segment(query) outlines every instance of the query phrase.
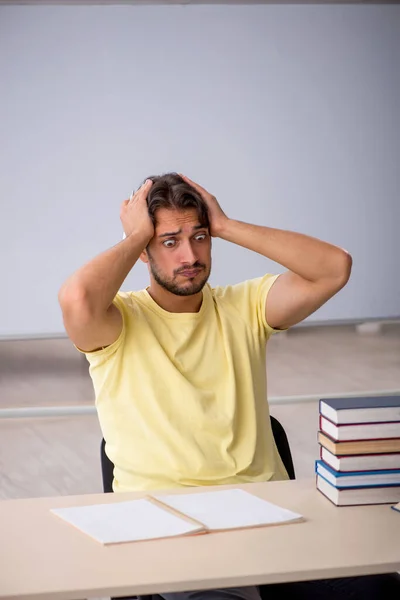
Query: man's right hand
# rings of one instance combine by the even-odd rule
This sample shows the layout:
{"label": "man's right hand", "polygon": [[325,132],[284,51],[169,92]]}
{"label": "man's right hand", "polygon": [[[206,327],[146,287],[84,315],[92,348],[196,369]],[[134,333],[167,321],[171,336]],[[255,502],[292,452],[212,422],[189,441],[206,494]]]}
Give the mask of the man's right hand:
{"label": "man's right hand", "polygon": [[120,216],[124,231],[127,237],[133,234],[138,234],[145,237],[149,241],[154,235],[154,227],[148,212],[147,197],[153,183],[149,178],[135,193],[130,199],[124,201],[121,207]]}
{"label": "man's right hand", "polygon": [[147,196],[152,184],[151,180],[145,182],[132,198],[123,202],[121,209],[121,219],[126,235],[130,237],[130,244],[119,243],[94,258],[71,275],[61,288],[58,296],[63,315],[64,326],[69,337],[76,346],[82,350],[88,352],[108,346],[118,339],[122,329],[123,321],[120,311],[113,301],[125,279],[139,258],[141,253],[154,235],[154,228],[148,212]]}

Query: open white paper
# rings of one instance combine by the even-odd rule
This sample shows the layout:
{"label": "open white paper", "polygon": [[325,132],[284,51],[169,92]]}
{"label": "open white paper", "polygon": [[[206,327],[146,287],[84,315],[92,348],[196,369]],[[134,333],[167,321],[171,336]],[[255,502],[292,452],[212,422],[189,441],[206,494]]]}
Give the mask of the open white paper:
{"label": "open white paper", "polygon": [[[107,544],[156,539],[194,534],[201,532],[226,530],[294,522],[303,519],[301,515],[275,505],[240,489],[186,494],[159,494],[152,496],[166,506],[159,506],[150,499],[117,502],[87,506],[52,509],[51,512],[103,544]],[[183,516],[173,514],[168,507],[198,522],[193,524]]]}
{"label": "open white paper", "polygon": [[157,495],[156,497],[164,503],[194,519],[200,521],[210,531],[224,530],[255,526],[278,524],[302,520],[303,516],[273,504],[241,489],[231,489],[218,491],[178,495]]}
{"label": "open white paper", "polygon": [[144,499],[104,504],[56,509],[50,510],[55,514],[93,538],[104,544],[118,543],[179,536],[195,533],[203,528],[193,525]]}

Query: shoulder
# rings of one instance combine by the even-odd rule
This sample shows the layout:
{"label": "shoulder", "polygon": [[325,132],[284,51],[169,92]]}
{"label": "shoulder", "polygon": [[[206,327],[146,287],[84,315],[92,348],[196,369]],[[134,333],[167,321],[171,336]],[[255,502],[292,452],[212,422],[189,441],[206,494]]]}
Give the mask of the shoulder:
{"label": "shoulder", "polygon": [[269,338],[275,331],[268,323],[266,319],[266,302],[269,291],[280,274],[272,274],[268,273],[261,277],[256,278],[243,281],[234,285],[218,286],[211,289],[214,302],[222,310],[228,311],[245,321],[254,331],[263,336]]}
{"label": "shoulder", "polygon": [[113,302],[122,313],[126,314],[131,314],[141,306],[146,306],[146,293],[144,289],[139,291],[119,291],[116,295]]}
{"label": "shoulder", "polygon": [[265,274],[264,276],[243,281],[235,284],[224,286],[216,286],[211,288],[211,292],[214,298],[219,299],[223,299],[229,302],[236,302],[242,300],[256,301],[256,299],[263,295],[266,295],[273,284],[279,276],[279,274]]}

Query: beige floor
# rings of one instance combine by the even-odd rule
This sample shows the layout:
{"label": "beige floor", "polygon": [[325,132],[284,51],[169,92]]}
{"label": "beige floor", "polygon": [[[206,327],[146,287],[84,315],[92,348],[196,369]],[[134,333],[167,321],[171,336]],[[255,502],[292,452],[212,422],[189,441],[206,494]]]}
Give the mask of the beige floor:
{"label": "beige floor", "polygon": [[[273,338],[270,343],[268,357],[269,397],[274,397],[371,391],[400,389],[400,325],[385,326],[380,334],[365,336],[356,335],[354,327],[299,328]],[[101,491],[101,478],[99,458],[100,429],[95,415],[39,419],[0,419],[0,498],[8,498],[87,493]],[[86,360],[72,346],[68,340],[0,342],[0,409],[8,407],[83,405],[93,404],[93,393]],[[318,405],[314,402],[271,405],[271,411],[283,424],[288,434],[298,477],[312,476],[317,453]]]}

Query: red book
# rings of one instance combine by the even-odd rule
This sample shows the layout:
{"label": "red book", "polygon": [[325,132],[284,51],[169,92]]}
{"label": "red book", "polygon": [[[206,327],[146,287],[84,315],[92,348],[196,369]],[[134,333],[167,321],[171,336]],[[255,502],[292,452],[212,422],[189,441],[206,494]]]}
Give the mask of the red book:
{"label": "red book", "polygon": [[336,471],[340,472],[363,471],[386,470],[400,470],[400,452],[394,453],[385,453],[379,454],[373,453],[369,454],[349,455],[335,455],[326,448],[322,446],[320,448],[320,456],[323,461]]}
{"label": "red book", "polygon": [[400,421],[394,422],[367,423],[349,424],[343,424],[339,425],[331,422],[327,418],[320,415],[320,429],[332,439],[338,441],[363,440],[383,439],[394,438],[400,438]]}

